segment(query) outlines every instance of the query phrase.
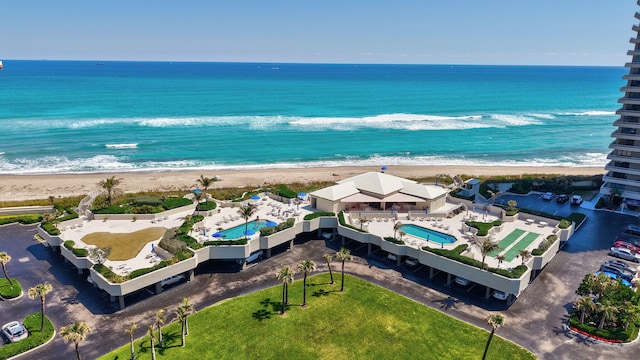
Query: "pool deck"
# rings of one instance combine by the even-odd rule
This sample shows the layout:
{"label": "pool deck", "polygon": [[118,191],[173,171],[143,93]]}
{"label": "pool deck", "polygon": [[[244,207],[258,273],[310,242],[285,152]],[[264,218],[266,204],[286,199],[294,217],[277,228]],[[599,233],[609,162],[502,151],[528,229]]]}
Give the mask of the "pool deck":
{"label": "pool deck", "polygon": [[[482,260],[482,256],[478,247],[473,245],[477,237],[469,235],[469,229],[465,222],[470,221],[492,222],[499,219],[498,214],[486,213],[472,210],[458,214],[451,218],[436,216],[408,219],[408,213],[398,213],[398,220],[403,224],[414,224],[435,231],[454,236],[458,240],[451,244],[443,244],[422,239],[411,235],[405,234],[402,238],[406,245],[417,248],[427,246],[436,248],[453,249],[462,244],[470,244],[469,248],[462,254],[477,260]],[[549,224],[528,220],[525,214],[522,220],[516,220],[512,222],[503,222],[503,230],[492,236],[492,241],[499,242],[509,235],[514,230],[519,229],[524,231],[523,235],[519,237],[499,253],[504,255],[513,248],[519,248],[523,245],[522,240],[530,233],[540,234],[525,248],[532,252],[548,235],[553,234],[554,227]],[[394,232],[393,228],[396,221],[389,218],[378,217],[370,219],[363,227],[373,234],[383,237],[394,237]],[[485,256],[485,262],[491,267],[512,268],[521,264],[521,260],[518,256],[509,261],[500,262],[495,257]],[[354,222],[355,218],[349,217],[352,225],[357,227],[361,226]],[[395,235],[399,239],[399,234]]]}

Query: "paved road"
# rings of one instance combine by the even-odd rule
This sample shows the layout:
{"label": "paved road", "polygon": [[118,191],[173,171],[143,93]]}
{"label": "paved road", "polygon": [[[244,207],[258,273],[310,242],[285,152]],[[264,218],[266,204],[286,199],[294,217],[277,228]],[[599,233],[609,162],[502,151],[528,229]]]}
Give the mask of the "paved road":
{"label": "paved road", "polygon": [[[614,235],[629,223],[638,222],[637,218],[599,211],[579,209],[590,217],[568,244],[508,310],[502,303],[492,299],[485,300],[480,289],[468,292],[456,285],[447,288],[441,278],[429,280],[425,269],[418,268],[398,267],[384,260],[384,253],[366,257],[366,248],[355,242],[347,243],[357,257],[345,267],[348,272],[393,290],[398,293],[480,327],[485,327],[485,317],[493,311],[500,310],[507,316],[507,325],[497,333],[531,350],[541,359],[634,359],[640,347],[637,343],[621,347],[594,343],[578,339],[563,330],[563,324],[568,316],[577,286],[586,273],[593,272],[606,257],[606,253]],[[165,308],[172,318],[174,310],[184,296],[189,296],[197,310],[226,298],[244,294],[278,284],[274,274],[277,269],[307,258],[316,261],[320,271],[327,270],[321,254],[336,251],[340,244],[336,241],[313,240],[306,238],[298,239],[293,250],[281,252],[273,257],[239,272],[224,264],[212,263],[200,269],[194,281],[170,289],[157,296],[140,293],[138,299],[147,298],[119,311],[99,291],[90,287],[85,278],[63,262],[60,257],[33,239],[34,227],[11,225],[0,228],[0,249],[7,251],[13,258],[8,268],[10,275],[19,278],[25,288],[48,280],[55,289],[48,297],[47,313],[57,328],[79,319],[87,322],[93,330],[81,347],[82,353],[88,358],[94,358],[129,342],[124,330],[132,321],[141,325],[151,323],[156,309]],[[1,303],[0,323],[39,311],[39,301],[24,297],[19,300]],[[72,345],[66,344],[57,336],[53,342],[42,349],[23,357],[41,359],[70,358],[74,356]],[[517,199],[531,207],[539,200],[530,196]],[[140,325],[137,337],[144,335],[144,327]],[[578,209],[566,205],[567,213]]]}

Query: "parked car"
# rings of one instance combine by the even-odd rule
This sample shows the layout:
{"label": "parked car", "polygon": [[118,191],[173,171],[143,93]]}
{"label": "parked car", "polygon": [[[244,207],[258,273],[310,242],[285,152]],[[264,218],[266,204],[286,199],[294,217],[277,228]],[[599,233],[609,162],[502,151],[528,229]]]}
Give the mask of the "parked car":
{"label": "parked car", "polygon": [[628,225],[623,232],[623,233],[638,237],[640,237],[640,227],[633,225]]}
{"label": "parked car", "polygon": [[2,326],[2,332],[7,339],[11,342],[14,343],[24,339],[28,337],[28,332],[26,328],[22,324],[17,321],[13,321]]}
{"label": "parked car", "polygon": [[259,250],[251,254],[250,255],[250,256],[246,258],[246,263],[249,263],[262,259],[263,254],[263,250]]}
{"label": "parked car", "polygon": [[408,257],[405,259],[405,263],[410,266],[417,266],[418,264],[418,260],[414,258],[410,257]]}
{"label": "parked car", "polygon": [[573,195],[571,198],[571,205],[578,205],[582,204],[583,200],[584,200],[582,196],[578,195]]}
{"label": "parked car", "polygon": [[635,271],[631,269],[631,267],[626,263],[619,260],[609,259],[604,261],[603,265],[608,266],[615,267],[631,271]]}
{"label": "parked car", "polygon": [[497,290],[495,290],[493,294],[493,297],[499,300],[506,300],[508,296],[505,292]]}
{"label": "parked car", "polygon": [[554,194],[550,192],[547,192],[543,194],[542,197],[543,200],[549,200],[549,201],[553,199],[555,196]]}
{"label": "parked car", "polygon": [[619,277],[628,281],[631,281],[634,277],[635,274],[629,271],[610,266],[603,265],[600,267],[600,271],[608,272],[616,274]]}
{"label": "parked car", "polygon": [[557,202],[560,203],[566,203],[570,199],[569,195],[565,194],[560,194],[562,195],[558,195],[558,197],[556,199]]}
{"label": "parked car", "polygon": [[598,275],[602,273],[603,274],[604,274],[613,280],[619,280],[626,286],[631,287],[632,285],[630,282],[618,276],[617,274],[609,272],[603,271],[605,272],[599,271],[598,271],[594,274]]}
{"label": "parked car", "polygon": [[636,263],[640,263],[640,254],[637,254],[628,249],[624,248],[620,248],[612,247],[610,249],[609,255],[623,259],[636,262]]}
{"label": "parked car", "polygon": [[635,253],[640,253],[640,248],[631,243],[619,240],[616,240],[613,245],[614,247],[619,248],[623,248],[628,249]]}
{"label": "parked car", "polygon": [[633,235],[631,235],[627,233],[621,233],[616,236],[615,241],[624,241],[635,245],[640,247],[640,237],[637,237]]}
{"label": "parked car", "polygon": [[186,277],[182,274],[178,274],[180,275],[175,275],[162,280],[161,282],[161,286],[166,286],[174,284],[184,279]]}
{"label": "parked car", "polygon": [[470,283],[471,282],[467,279],[460,277],[456,277],[455,280],[456,283],[462,286],[468,286]]}

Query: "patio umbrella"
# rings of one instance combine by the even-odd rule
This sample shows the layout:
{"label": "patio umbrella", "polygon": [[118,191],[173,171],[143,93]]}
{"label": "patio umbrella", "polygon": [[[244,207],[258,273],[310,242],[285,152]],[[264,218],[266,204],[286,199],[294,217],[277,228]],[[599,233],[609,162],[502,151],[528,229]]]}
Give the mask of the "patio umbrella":
{"label": "patio umbrella", "polygon": [[260,200],[260,197],[258,195],[254,195],[249,199],[254,200]]}
{"label": "patio umbrella", "polygon": [[222,237],[223,234],[221,232],[217,232],[213,234],[212,233],[212,237]]}
{"label": "patio umbrella", "polygon": [[304,192],[299,192],[297,195],[297,196],[302,198],[307,196],[308,195]]}
{"label": "patio umbrella", "polygon": [[250,229],[246,231],[243,233],[246,235],[253,235],[257,232],[254,230]]}
{"label": "patio umbrella", "polygon": [[265,225],[270,227],[278,225],[277,224],[277,223],[272,221],[267,221]]}
{"label": "patio umbrella", "polygon": [[201,194],[203,192],[199,189],[194,189],[192,192],[197,195],[197,194]]}

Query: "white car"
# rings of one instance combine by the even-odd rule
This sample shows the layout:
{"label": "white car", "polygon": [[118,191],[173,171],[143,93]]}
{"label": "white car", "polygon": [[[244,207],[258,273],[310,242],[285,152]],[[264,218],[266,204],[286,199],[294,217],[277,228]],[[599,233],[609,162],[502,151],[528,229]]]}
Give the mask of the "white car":
{"label": "white car", "polygon": [[508,296],[505,292],[497,290],[495,290],[493,294],[493,297],[499,300],[506,300]]}
{"label": "white car", "polygon": [[620,258],[626,260],[633,261],[637,263],[640,263],[640,254],[637,254],[626,248],[611,247],[610,250],[609,255]]}
{"label": "white car", "polygon": [[28,337],[28,332],[26,328],[22,324],[17,321],[13,321],[2,326],[2,332],[4,335],[10,342],[14,343],[24,339]]}
{"label": "white car", "polygon": [[418,264],[418,260],[414,258],[408,257],[405,259],[405,263],[410,266],[417,266]]}
{"label": "white car", "polygon": [[455,280],[456,283],[462,286],[468,286],[470,282],[469,280],[461,277],[456,277]]}
{"label": "white car", "polygon": [[178,275],[172,276],[161,281],[161,286],[167,286],[178,282],[184,279],[186,277],[182,274],[180,274]]}
{"label": "white car", "polygon": [[550,192],[547,192],[543,194],[542,197],[543,200],[552,200],[555,196],[554,194]]}
{"label": "white car", "polygon": [[582,196],[578,195],[573,195],[570,201],[571,205],[578,205],[582,204],[583,200],[584,200]]}

